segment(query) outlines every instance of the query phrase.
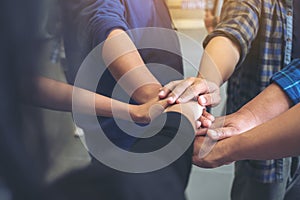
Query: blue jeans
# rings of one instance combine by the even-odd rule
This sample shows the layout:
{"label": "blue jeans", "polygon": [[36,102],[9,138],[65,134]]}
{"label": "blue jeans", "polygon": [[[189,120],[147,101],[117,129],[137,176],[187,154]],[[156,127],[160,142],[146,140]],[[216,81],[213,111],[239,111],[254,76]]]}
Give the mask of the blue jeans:
{"label": "blue jeans", "polygon": [[251,170],[251,165],[246,161],[240,161],[235,163],[235,175],[232,187],[231,194],[231,199],[234,200],[296,200],[300,199],[300,168],[298,168],[298,162],[292,162],[291,158],[285,158],[284,162],[283,181],[271,183],[264,183],[260,182],[249,175],[249,170]]}

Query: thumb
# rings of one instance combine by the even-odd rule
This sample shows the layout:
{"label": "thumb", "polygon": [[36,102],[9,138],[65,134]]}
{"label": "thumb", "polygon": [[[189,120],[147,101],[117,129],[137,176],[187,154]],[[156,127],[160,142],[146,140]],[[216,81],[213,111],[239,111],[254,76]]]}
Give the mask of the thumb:
{"label": "thumb", "polygon": [[149,114],[151,122],[153,120],[162,113],[165,109],[164,104],[160,104],[159,103],[152,105],[149,109]]}
{"label": "thumb", "polygon": [[214,140],[220,140],[239,134],[239,133],[235,128],[231,127],[223,127],[225,128],[210,129],[207,131],[207,135]]}

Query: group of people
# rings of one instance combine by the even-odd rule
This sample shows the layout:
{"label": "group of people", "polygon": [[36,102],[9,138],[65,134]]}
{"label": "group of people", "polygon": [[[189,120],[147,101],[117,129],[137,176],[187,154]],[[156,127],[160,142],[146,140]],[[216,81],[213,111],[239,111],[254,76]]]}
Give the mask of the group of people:
{"label": "group of people", "polygon": [[[284,199],[297,199],[300,195],[299,158],[300,150],[298,144],[300,137],[298,120],[300,93],[299,85],[300,69],[300,29],[296,22],[300,15],[300,2],[289,0],[274,1],[270,0],[225,1],[219,21],[203,42],[205,50],[200,63],[198,76],[183,79],[183,67],[179,41],[174,32],[165,36],[159,32],[159,28],[172,30],[172,21],[164,0],[64,0],[60,2],[62,18],[64,42],[68,64],[67,76],[69,84],[38,76],[30,66],[34,66],[34,56],[38,47],[34,32],[37,23],[35,19],[39,3],[33,0],[15,16],[7,11],[14,7],[7,1],[3,1],[3,17],[10,19],[9,24],[21,19],[25,22],[15,24],[8,27],[1,38],[11,38],[3,41],[1,60],[3,103],[3,114],[10,116],[2,120],[0,146],[1,174],[17,199],[54,199],[100,199],[184,199],[184,191],[188,181],[192,163],[201,167],[215,167],[235,161],[235,175],[230,198],[234,200],[255,199],[269,200]],[[93,160],[90,166],[84,169],[72,172],[58,180],[50,186],[43,185],[34,166],[30,167],[18,135],[18,112],[19,98],[41,106],[57,110],[72,111],[73,97],[73,89],[80,95],[76,102],[80,112],[85,115],[94,109],[98,117],[99,124],[107,137],[116,145],[125,150],[135,152],[151,152],[169,143],[177,134],[196,135],[188,148],[182,150],[182,155],[175,161],[166,167],[150,172],[135,174],[117,171],[104,165],[92,153]],[[99,55],[105,66],[95,93],[90,88],[76,84],[76,76],[87,56],[102,43]],[[220,102],[219,87],[228,80],[227,116],[215,118],[204,109]],[[145,139],[133,137],[119,127],[115,117],[125,121],[132,132],[142,130],[141,135],[152,131],[162,117],[166,117],[166,122],[162,129],[153,137]],[[138,48],[146,39],[163,42],[173,52],[152,48]],[[129,29],[154,27],[152,38],[143,38],[143,30],[131,35]],[[173,69],[173,74],[168,74],[167,78],[158,76],[155,72],[160,71],[163,65]],[[94,134],[94,126],[82,124],[86,134]],[[135,129],[137,123],[150,123],[150,127],[144,129]],[[118,99],[114,99],[114,90],[119,84],[122,89]],[[150,112],[157,104],[159,108],[154,117]],[[184,123],[186,128],[183,134],[178,122]],[[14,45],[18,46],[18,52],[10,49]],[[15,72],[22,73],[10,78]],[[19,29],[24,28],[24,33],[20,34]],[[19,92],[11,93],[12,89]],[[14,41],[12,45],[7,41]],[[208,142],[207,138],[215,142]]]}

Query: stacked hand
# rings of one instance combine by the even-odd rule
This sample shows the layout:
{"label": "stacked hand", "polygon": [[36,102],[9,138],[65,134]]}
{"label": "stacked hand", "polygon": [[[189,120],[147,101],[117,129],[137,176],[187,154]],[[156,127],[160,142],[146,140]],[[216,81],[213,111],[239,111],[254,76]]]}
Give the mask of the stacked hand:
{"label": "stacked hand", "polygon": [[198,135],[195,140],[194,145],[193,163],[200,167],[208,168],[212,168],[216,167],[233,162],[235,159],[232,157],[233,155],[230,137],[240,134],[252,128],[256,125],[255,119],[250,111],[244,108],[234,113],[227,116],[217,118],[209,128],[203,128],[199,130],[196,134]]}
{"label": "stacked hand", "polygon": [[159,94],[159,97],[163,99],[163,98],[167,98],[169,104],[178,103],[184,103],[194,99],[198,101],[200,105],[205,106],[213,106],[219,104],[221,99],[220,96],[220,91],[218,86],[214,83],[206,80],[202,78],[191,77],[184,80],[173,81],[164,86],[161,90]]}
{"label": "stacked hand", "polygon": [[[159,96],[162,99],[167,99],[168,104],[181,103],[185,103],[192,100],[197,100],[200,105],[204,107],[209,106],[214,106],[220,103],[221,98],[220,97],[220,91],[218,86],[214,83],[206,80],[202,78],[191,77],[184,80],[173,81],[164,86],[160,91]],[[214,120],[214,117],[205,110],[204,109],[202,115],[196,123],[196,128],[212,126],[211,125]]]}

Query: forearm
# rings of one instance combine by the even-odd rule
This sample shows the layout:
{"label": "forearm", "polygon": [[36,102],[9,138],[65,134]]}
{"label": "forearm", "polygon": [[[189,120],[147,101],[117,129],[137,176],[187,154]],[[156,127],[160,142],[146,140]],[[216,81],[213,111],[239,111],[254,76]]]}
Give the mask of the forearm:
{"label": "forearm", "polygon": [[229,39],[221,36],[217,36],[210,41],[205,48],[200,65],[199,73],[199,77],[203,76],[206,79],[215,83],[219,86],[227,80],[232,74],[239,60],[240,56],[239,49],[238,45],[234,43]]}
{"label": "forearm", "polygon": [[285,93],[277,84],[274,83],[270,85],[252,100],[240,109],[239,112],[246,113],[250,113],[250,115],[248,119],[254,123],[254,127],[261,124],[288,110],[292,104],[291,100],[288,97]]}
{"label": "forearm", "polygon": [[157,96],[158,92],[161,87],[161,85],[151,73],[146,66],[143,61],[140,55],[135,46],[127,34],[123,30],[119,29],[114,29],[109,35],[104,45],[103,56],[104,60],[110,71],[114,77],[120,84],[125,91],[132,96],[133,99],[142,104]]}
{"label": "forearm", "polygon": [[229,161],[249,159],[262,160],[281,158],[283,157],[299,155],[300,153],[299,143],[300,139],[300,122],[299,118],[300,108],[300,104],[298,104],[281,115],[263,124],[240,135],[222,141],[227,147],[228,153],[226,156]]}
{"label": "forearm", "polygon": [[[91,114],[95,113],[99,116],[105,116],[110,117],[114,115],[118,118],[124,119],[128,119],[129,111],[130,106],[134,106],[118,101],[114,100],[87,90],[71,86],[71,85],[44,77],[36,77],[33,86],[34,88],[27,92],[23,94],[24,99],[28,102],[42,107],[60,111],[67,111],[72,112],[74,108],[78,112],[85,114]],[[113,108],[115,112],[113,114]]]}

